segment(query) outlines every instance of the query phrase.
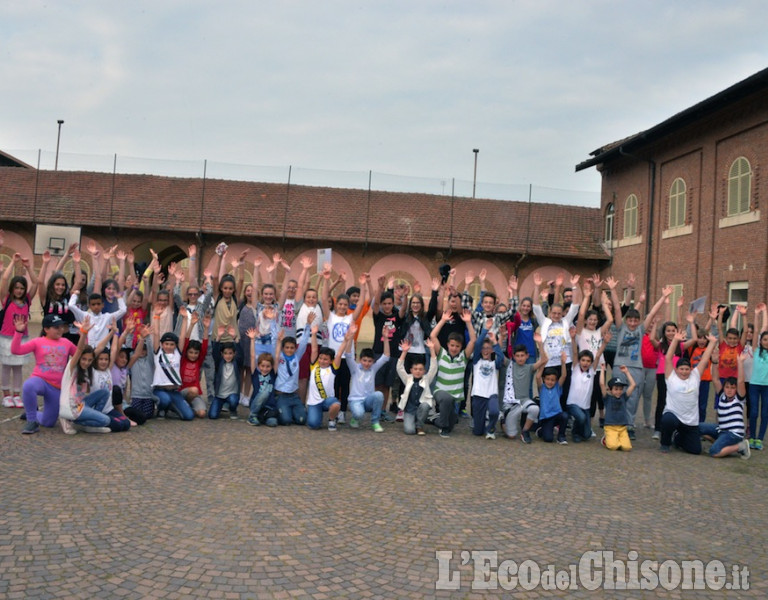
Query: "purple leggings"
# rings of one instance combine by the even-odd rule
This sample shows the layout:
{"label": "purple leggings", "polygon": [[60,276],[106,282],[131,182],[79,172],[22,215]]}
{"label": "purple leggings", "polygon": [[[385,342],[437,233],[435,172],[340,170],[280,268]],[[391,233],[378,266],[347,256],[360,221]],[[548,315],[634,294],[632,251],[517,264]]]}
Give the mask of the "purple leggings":
{"label": "purple leggings", "polygon": [[[28,422],[37,422],[41,425],[47,427],[53,427],[57,420],[59,414],[60,394],[60,390],[38,377],[30,377],[23,384],[22,398]],[[37,411],[37,396],[43,396],[44,400],[43,408],[42,412]]]}

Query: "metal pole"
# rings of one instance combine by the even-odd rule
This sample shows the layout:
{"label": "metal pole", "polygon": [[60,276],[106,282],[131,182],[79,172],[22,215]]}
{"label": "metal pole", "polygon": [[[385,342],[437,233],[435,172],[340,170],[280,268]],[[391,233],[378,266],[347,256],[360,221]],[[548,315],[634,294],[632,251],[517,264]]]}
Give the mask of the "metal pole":
{"label": "metal pole", "polygon": [[474,168],[473,187],[473,191],[472,198],[475,199],[476,186],[477,172],[477,165],[479,149],[473,149],[474,157]]}
{"label": "metal pole", "polygon": [[64,122],[64,120],[59,119],[58,121],[57,119],[58,127],[57,144],[56,149],[55,162],[55,166],[54,170],[56,171],[58,167],[59,148],[60,144],[61,127]]}

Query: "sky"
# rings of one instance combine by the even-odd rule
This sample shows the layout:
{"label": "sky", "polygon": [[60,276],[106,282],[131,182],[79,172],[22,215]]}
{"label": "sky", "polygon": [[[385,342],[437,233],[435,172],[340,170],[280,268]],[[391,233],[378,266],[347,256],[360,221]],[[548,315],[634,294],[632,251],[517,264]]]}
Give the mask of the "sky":
{"label": "sky", "polygon": [[646,129],[766,67],[768,3],[763,0],[722,2],[489,0],[463,1],[201,1],[123,2],[84,0],[64,3],[6,0],[0,4],[0,98],[0,149],[35,165],[41,149],[41,168],[53,168],[59,119],[66,121],[61,128],[59,169],[112,170],[115,153],[119,171],[201,176],[205,159],[208,177],[284,180],[291,165],[291,182],[366,187],[370,170],[375,185],[471,194],[477,148],[477,196],[526,199],[531,184],[533,199],[598,206],[600,178],[595,168],[575,174],[574,167],[600,146]]}

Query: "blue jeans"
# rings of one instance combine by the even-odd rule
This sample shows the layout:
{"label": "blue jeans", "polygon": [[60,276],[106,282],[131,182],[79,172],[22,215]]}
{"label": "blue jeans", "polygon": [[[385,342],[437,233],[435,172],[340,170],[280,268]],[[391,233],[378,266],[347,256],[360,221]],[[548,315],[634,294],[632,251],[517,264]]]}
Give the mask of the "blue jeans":
{"label": "blue jeans", "polygon": [[573,404],[567,404],[566,409],[567,413],[574,418],[574,422],[572,431],[574,443],[590,439],[592,434],[590,414],[589,411]]}
{"label": "blue jeans", "polygon": [[152,393],[158,398],[158,410],[166,411],[172,406],[179,415],[182,420],[194,420],[194,411],[178,390],[168,390],[155,388]]}
{"label": "blue jeans", "polygon": [[[498,395],[494,394],[487,398],[473,395],[471,398],[471,406],[473,422],[473,434],[479,436],[494,431],[499,415],[499,410]],[[488,416],[488,422],[486,426],[486,412]]]}
{"label": "blue jeans", "polygon": [[374,424],[378,423],[380,419],[384,397],[382,393],[377,391],[367,395],[363,400],[356,399],[356,400],[349,399],[348,407],[354,418],[358,420],[362,419],[366,412],[371,412],[371,423]]}
{"label": "blue jeans", "polygon": [[744,439],[730,432],[726,431],[722,432],[718,432],[717,425],[708,423],[699,423],[699,429],[700,435],[710,437],[715,440],[709,450],[710,456],[714,456],[720,453],[726,447],[739,444]]}
{"label": "blue jeans", "polygon": [[662,414],[660,431],[661,435],[660,444],[662,448],[669,448],[673,442],[673,433],[678,432],[674,442],[677,447],[690,454],[701,454],[701,446],[699,426],[692,426],[683,424],[676,415],[670,412],[666,412]]}
{"label": "blue jeans", "polygon": [[705,422],[706,418],[706,414],[709,395],[710,387],[710,381],[700,381],[699,392],[698,396],[699,400],[699,418],[700,424]]}
{"label": "blue jeans", "polygon": [[109,397],[109,390],[98,390],[91,393],[84,398],[84,405],[78,418],[73,421],[74,423],[85,426],[100,427],[109,427],[110,423],[110,417],[102,412],[103,409]]}
{"label": "blue jeans", "polygon": [[237,414],[237,409],[239,401],[239,394],[232,394],[224,398],[214,397],[209,408],[208,417],[211,419],[218,419],[224,402],[226,402],[229,406],[230,414],[235,415]]}
{"label": "blue jeans", "polygon": [[[750,407],[749,411],[750,435],[756,439],[763,440],[768,426],[768,386],[755,384],[750,384],[749,389]],[[758,412],[760,415],[760,424],[759,435],[757,428],[757,422]]]}
{"label": "blue jeans", "polygon": [[303,425],[306,421],[306,410],[304,406],[296,393],[282,393],[277,396],[278,418],[279,425],[289,425],[293,423]]}
{"label": "blue jeans", "polygon": [[322,403],[311,405],[307,405],[306,409],[307,411],[306,424],[311,429],[318,429],[322,426],[323,412],[327,412],[335,404],[341,404],[335,397],[326,397]]}

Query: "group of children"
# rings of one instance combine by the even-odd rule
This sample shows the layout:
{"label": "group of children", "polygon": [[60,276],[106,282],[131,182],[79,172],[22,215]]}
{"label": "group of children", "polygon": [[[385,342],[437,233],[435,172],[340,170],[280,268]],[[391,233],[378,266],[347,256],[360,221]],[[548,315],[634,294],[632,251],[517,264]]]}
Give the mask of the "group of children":
{"label": "group of children", "polygon": [[[247,405],[249,424],[272,426],[296,424],[321,429],[327,411],[327,429],[333,432],[342,424],[355,429],[369,412],[372,431],[383,432],[382,421],[402,421],[405,434],[426,435],[429,423],[448,438],[470,404],[472,434],[495,440],[497,432],[530,445],[533,438],[564,444],[594,439],[593,420],[597,415],[605,448],[631,450],[641,395],[645,422],[666,453],[673,444],[693,454],[701,452],[701,436],[714,439],[710,454],[749,456],[749,449],[761,448],[768,420],[768,311],[763,303],[756,308],[760,336],[745,325],[741,334],[734,325],[747,310],[739,308],[725,334],[726,311],[714,305],[708,322],[699,328],[693,315],[686,315],[687,331],[668,319],[660,324],[661,310],[671,311],[668,287],[641,322],[642,295],[628,306],[619,302],[617,280],[594,275],[581,285],[577,274],[564,289],[565,275],[560,275],[542,291],[543,279],[535,272],[533,297],[518,299],[516,277],[509,278],[507,304],[485,287],[485,272],[479,274],[481,293],[476,306],[468,291],[476,276],[467,272],[462,293],[449,266],[433,279],[427,301],[418,282],[412,286],[362,273],[356,285],[334,295],[347,276],[323,264],[315,289],[308,284],[312,260],[303,259],[296,279],[278,253],[265,268],[267,279],[260,283],[262,260],[253,261],[253,283],[244,286],[246,251],[228,262],[226,243],[217,246],[217,265],[197,285],[196,247],[190,246],[188,269],[171,263],[164,274],[156,253],[144,272],[136,272],[131,252],[89,246],[93,275],[90,280],[83,274],[79,249],[74,245],[55,267],[46,252],[38,275],[28,259],[16,254],[0,278],[0,353],[4,407],[25,407],[25,435],[60,420],[63,431],[122,431],[155,417],[218,419],[226,410],[234,420],[240,405]],[[370,311],[374,327],[374,346],[356,353],[355,344],[362,320]],[[28,327],[31,299],[37,291],[43,311],[42,336],[30,337]],[[709,380],[715,385],[718,425],[705,425]],[[35,354],[36,368],[21,386],[23,354]],[[650,412],[654,380],[657,387],[656,420],[651,425]],[[60,269],[71,256],[74,272],[69,282]],[[748,385],[752,399],[748,425],[743,417]],[[286,274],[279,291],[274,279],[282,267]]]}

